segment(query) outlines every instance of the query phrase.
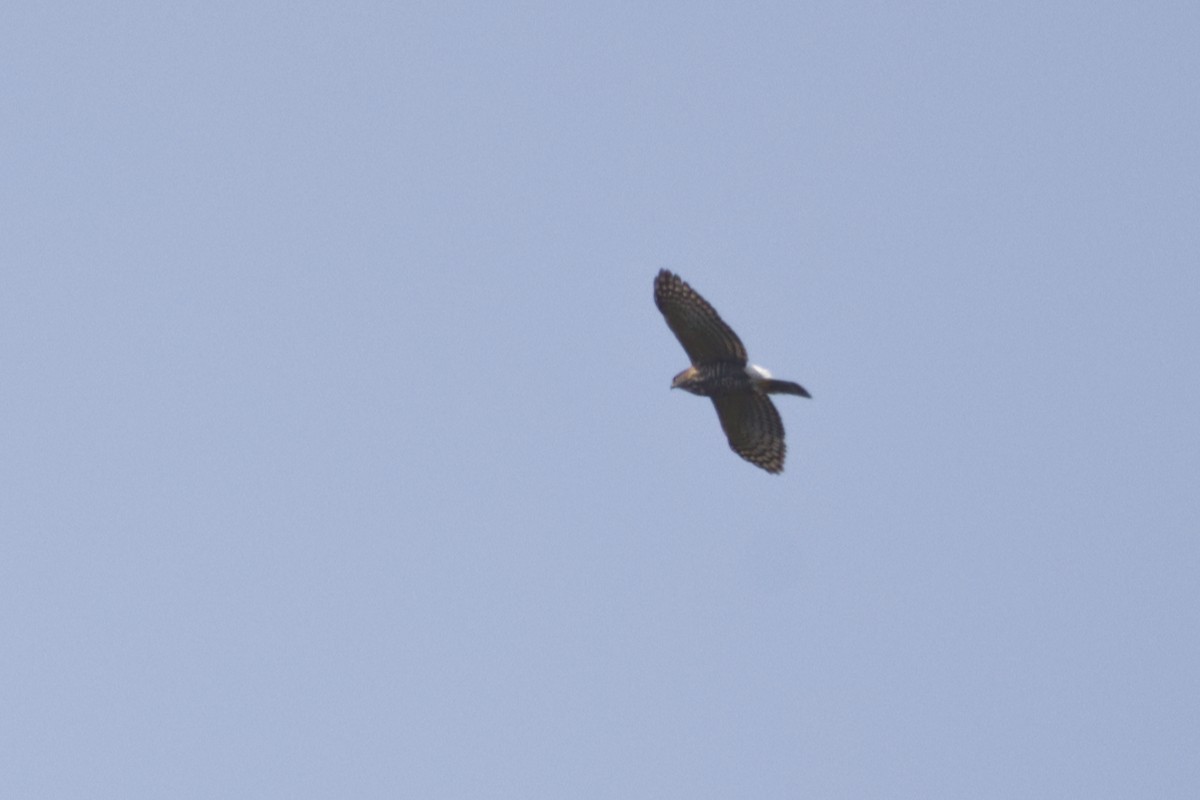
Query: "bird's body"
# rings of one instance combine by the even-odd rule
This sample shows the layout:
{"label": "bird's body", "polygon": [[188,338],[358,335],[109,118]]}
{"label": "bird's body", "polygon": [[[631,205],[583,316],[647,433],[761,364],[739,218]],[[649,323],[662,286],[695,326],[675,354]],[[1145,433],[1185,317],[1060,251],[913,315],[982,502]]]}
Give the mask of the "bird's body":
{"label": "bird's body", "polygon": [[749,389],[765,394],[776,393],[787,393],[806,397],[810,396],[804,388],[793,382],[775,380],[765,369],[753,364],[742,365],[733,361],[715,361],[702,368],[692,366],[676,375],[672,383],[672,388],[679,388],[700,396],[714,397],[745,392]]}
{"label": "bird's body", "polygon": [[733,361],[718,361],[701,368],[691,366],[677,375],[672,382],[672,388],[679,388],[699,396],[714,397],[746,391],[752,379],[748,368]]}
{"label": "bird's body", "polygon": [[749,364],[744,346],[738,337],[709,304],[683,280],[667,270],[661,270],[655,280],[655,303],[689,356],[692,365],[674,377],[672,387],[712,399],[731,448],[745,459],[771,473],[782,472],[786,451],[783,425],[777,410],[767,395],[780,392],[809,398],[809,393],[799,384],[774,379],[765,369]]}

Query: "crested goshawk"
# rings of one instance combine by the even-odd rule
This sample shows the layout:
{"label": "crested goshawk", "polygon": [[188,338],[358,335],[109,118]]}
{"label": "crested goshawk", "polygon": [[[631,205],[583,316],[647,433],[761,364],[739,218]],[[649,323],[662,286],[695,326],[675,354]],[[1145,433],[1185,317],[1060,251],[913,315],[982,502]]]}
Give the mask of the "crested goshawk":
{"label": "crested goshawk", "polygon": [[765,369],[749,364],[744,344],[708,302],[678,276],[662,269],[655,279],[655,303],[691,360],[691,366],[674,377],[672,387],[711,398],[730,446],[741,457],[770,473],[780,473],[783,469],[786,451],[784,428],[779,413],[767,395],[777,393],[811,397],[798,383],[773,379]]}

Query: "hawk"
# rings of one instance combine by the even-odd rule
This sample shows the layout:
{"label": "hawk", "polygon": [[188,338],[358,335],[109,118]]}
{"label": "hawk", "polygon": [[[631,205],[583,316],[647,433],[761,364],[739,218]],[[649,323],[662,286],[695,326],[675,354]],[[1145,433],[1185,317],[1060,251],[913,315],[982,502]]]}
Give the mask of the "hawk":
{"label": "hawk", "polygon": [[773,379],[767,370],[749,363],[744,344],[708,302],[678,276],[664,269],[655,278],[655,303],[691,360],[691,366],[674,377],[671,388],[680,388],[694,394],[711,398],[731,449],[744,459],[773,474],[782,473],[786,452],[784,428],[779,414],[768,394],[779,393],[810,397],[810,393],[797,383]]}

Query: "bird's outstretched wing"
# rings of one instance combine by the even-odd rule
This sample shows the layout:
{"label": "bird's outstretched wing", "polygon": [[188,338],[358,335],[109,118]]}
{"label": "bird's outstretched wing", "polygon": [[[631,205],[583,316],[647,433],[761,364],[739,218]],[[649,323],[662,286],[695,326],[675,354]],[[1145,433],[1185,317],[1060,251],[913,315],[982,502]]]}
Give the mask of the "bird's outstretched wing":
{"label": "bird's outstretched wing", "polygon": [[782,473],[786,453],[785,434],[781,418],[775,406],[767,396],[754,392],[749,392],[712,397],[713,402],[731,449],[743,458],[770,473]]}
{"label": "bird's outstretched wing", "polygon": [[720,317],[710,304],[678,276],[666,270],[661,270],[655,280],[655,302],[667,323],[685,350],[694,365],[715,361],[735,361],[744,364],[747,360],[747,354],[744,346],[736,334]]}

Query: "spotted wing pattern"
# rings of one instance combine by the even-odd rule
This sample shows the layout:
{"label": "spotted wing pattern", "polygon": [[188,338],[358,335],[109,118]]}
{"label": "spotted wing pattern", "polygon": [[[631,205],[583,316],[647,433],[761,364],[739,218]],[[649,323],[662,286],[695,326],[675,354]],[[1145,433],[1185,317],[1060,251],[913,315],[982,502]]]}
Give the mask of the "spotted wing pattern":
{"label": "spotted wing pattern", "polygon": [[765,395],[753,392],[717,396],[712,398],[720,421],[732,450],[746,460],[771,473],[782,473],[786,452],[784,429],[780,415],[771,400]]}
{"label": "spotted wing pattern", "polygon": [[743,344],[735,333],[720,317],[710,304],[678,276],[667,270],[660,270],[655,281],[655,302],[673,332],[687,353],[693,365],[714,361],[736,361],[744,364],[747,360],[747,354]]}

